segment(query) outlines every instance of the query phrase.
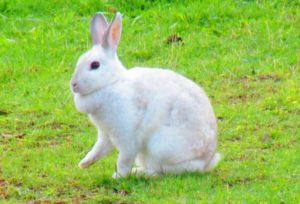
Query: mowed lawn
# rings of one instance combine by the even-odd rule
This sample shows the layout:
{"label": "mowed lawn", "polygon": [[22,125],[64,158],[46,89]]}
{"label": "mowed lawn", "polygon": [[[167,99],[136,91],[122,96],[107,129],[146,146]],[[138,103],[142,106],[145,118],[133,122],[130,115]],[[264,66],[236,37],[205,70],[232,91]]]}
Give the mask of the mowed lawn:
{"label": "mowed lawn", "polygon": [[[249,0],[177,1],[168,0],[154,1],[104,1],[96,0],[78,1],[0,0],[0,7],[0,203],[204,203],[300,203],[300,2],[296,0],[253,1]],[[186,76],[202,86],[210,97],[218,119],[219,133],[219,142],[218,146],[223,158],[216,169],[208,173],[188,173],[180,175],[168,175],[153,178],[132,176],[114,181],[111,176],[115,169],[117,151],[87,169],[79,169],[77,164],[94,144],[96,137],[96,130],[84,114],[80,114],[75,109],[69,83],[78,57],[91,47],[89,24],[92,15],[98,11],[103,11],[111,19],[116,11],[123,13],[123,32],[119,49],[119,56],[126,67],[140,66],[163,67],[174,70]],[[176,35],[178,42],[172,42],[171,35]]]}

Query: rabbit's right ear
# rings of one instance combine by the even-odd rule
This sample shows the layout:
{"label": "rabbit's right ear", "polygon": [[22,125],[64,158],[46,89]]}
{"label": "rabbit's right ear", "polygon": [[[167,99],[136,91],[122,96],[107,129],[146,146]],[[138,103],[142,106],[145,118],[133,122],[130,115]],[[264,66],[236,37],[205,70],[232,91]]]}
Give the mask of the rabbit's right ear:
{"label": "rabbit's right ear", "polygon": [[116,52],[120,40],[122,29],[122,17],[121,13],[117,12],[114,17],[106,32],[102,46],[105,48],[107,48],[114,52]]}
{"label": "rabbit's right ear", "polygon": [[93,45],[97,45],[98,44],[102,45],[103,41],[104,35],[105,34],[107,29],[108,29],[108,23],[105,17],[102,13],[96,13],[93,17],[93,18],[90,25],[90,29]]}

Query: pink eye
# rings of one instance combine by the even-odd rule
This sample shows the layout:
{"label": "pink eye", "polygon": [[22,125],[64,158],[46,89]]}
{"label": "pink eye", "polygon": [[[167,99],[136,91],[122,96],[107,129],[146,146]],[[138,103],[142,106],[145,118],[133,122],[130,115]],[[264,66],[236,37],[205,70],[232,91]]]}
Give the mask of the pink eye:
{"label": "pink eye", "polygon": [[90,69],[92,70],[96,70],[95,69],[99,68],[100,64],[98,61],[93,61],[90,65]]}

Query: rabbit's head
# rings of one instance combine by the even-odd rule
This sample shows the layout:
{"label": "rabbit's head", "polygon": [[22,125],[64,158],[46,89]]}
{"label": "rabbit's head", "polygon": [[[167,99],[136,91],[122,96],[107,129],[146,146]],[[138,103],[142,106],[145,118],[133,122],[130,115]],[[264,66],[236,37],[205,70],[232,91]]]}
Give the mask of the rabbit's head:
{"label": "rabbit's head", "polygon": [[110,25],[108,23],[104,15],[100,13],[96,13],[93,18],[90,25],[90,30],[93,43],[92,49],[88,51],[80,57],[77,63],[74,75],[70,83],[71,88],[73,92],[82,95],[86,95],[117,82],[122,76],[125,70],[123,66],[119,60],[116,53],[121,34],[122,26],[122,18],[120,13],[116,13],[116,15]]}

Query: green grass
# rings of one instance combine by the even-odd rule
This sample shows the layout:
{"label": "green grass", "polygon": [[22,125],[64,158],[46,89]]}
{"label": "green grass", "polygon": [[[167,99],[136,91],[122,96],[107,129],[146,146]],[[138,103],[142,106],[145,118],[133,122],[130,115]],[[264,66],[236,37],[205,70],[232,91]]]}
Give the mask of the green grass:
{"label": "green grass", "polygon": [[[0,0],[0,203],[47,203],[51,202],[82,203],[294,203],[300,203],[300,39],[300,1],[235,0],[227,1],[171,1],[102,1],[97,0],[79,1]],[[219,151],[223,154],[223,159],[214,171],[202,174],[185,174],[177,176],[169,175],[155,178],[133,177],[117,180],[110,179],[115,167],[116,153],[98,162],[87,170],[78,169],[77,164],[93,144],[96,138],[96,131],[85,115],[81,114],[76,111],[68,84],[74,69],[77,58],[91,46],[88,27],[91,16],[97,11],[105,11],[110,18],[117,9],[123,13],[123,33],[119,51],[119,55],[125,66],[156,66],[170,68],[192,79],[203,87],[210,97],[219,121]],[[183,38],[183,43],[168,44],[167,39],[171,34],[176,34]]]}

